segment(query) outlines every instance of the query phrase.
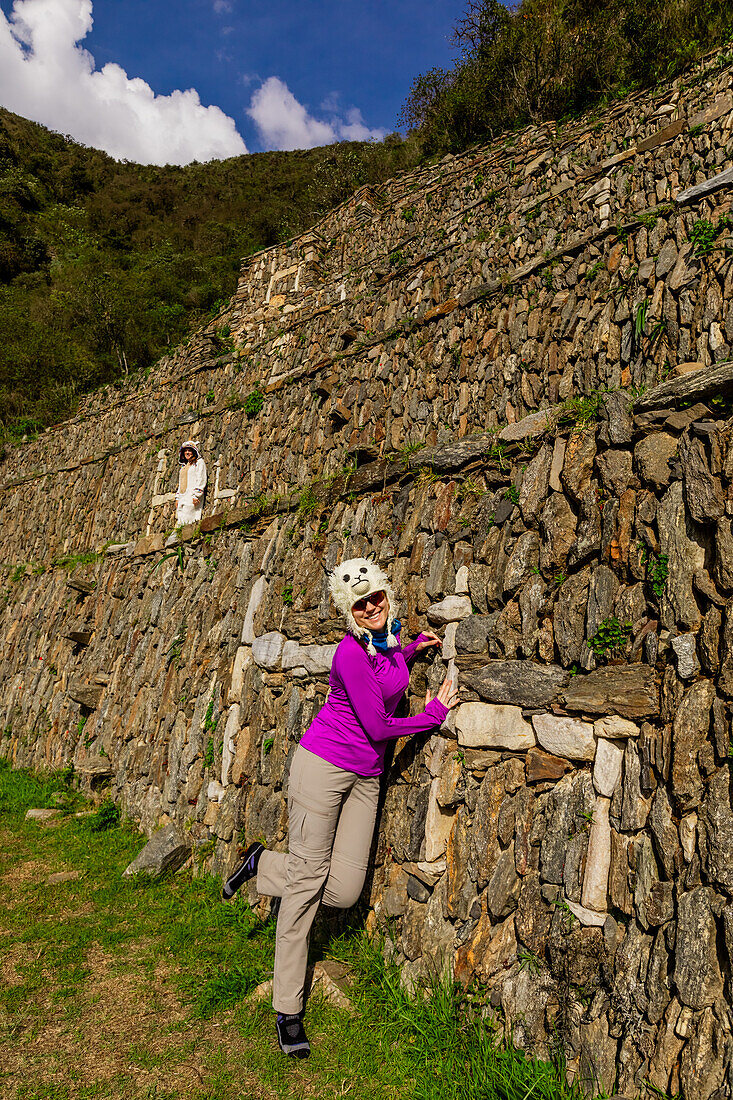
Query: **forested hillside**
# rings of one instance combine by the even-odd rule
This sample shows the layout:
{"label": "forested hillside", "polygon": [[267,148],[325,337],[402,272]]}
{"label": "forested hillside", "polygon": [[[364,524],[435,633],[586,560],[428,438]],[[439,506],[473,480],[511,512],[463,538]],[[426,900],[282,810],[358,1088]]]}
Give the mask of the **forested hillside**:
{"label": "forested hillside", "polygon": [[676,76],[698,58],[733,37],[733,5],[730,0],[522,0],[512,5],[495,0],[467,0],[463,16],[456,25],[453,42],[459,57],[451,70],[436,68],[416,78],[403,112],[403,122],[419,134],[424,153],[458,152],[474,142],[484,141],[509,128],[549,119],[560,120]]}
{"label": "forested hillside", "polygon": [[459,56],[452,70],[433,70],[416,78],[402,116],[412,136],[405,142],[395,134],[380,144],[348,143],[306,151],[264,153],[183,167],[152,167],[120,162],[0,109],[0,434],[23,435],[70,415],[78,394],[144,370],[232,294],[241,257],[297,234],[365,182],[378,182],[413,166],[418,160],[457,151],[511,128],[546,119],[564,120],[634,90],[669,79],[715,46],[733,40],[733,4],[728,0],[524,0],[509,9],[497,0],[468,0],[453,39]]}
{"label": "forested hillside", "polygon": [[380,144],[348,143],[306,151],[263,153],[184,167],[156,167],[117,162],[105,154],[0,109],[0,418],[4,432],[19,436],[70,415],[77,394],[145,369],[232,294],[242,257],[301,231],[363,183],[392,176],[415,161],[415,145],[393,137]]}

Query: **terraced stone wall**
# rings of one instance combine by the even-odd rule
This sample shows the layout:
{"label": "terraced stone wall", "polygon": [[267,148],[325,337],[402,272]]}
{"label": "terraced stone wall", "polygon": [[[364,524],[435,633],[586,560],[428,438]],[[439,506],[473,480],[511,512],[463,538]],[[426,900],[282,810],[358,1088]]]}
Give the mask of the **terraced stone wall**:
{"label": "terraced stone wall", "polygon": [[[286,843],[288,769],[297,740],[325,698],[331,653],[342,632],[327,599],[325,572],[343,557],[371,553],[391,572],[409,637],[429,623],[445,632],[444,658],[417,662],[407,703],[413,713],[450,668],[458,670],[463,702],[440,734],[396,745],[386,782],[367,900],[370,926],[386,922],[407,983],[448,965],[460,981],[479,980],[495,1012],[528,1051],[546,1058],[560,1041],[586,1088],[635,1096],[650,1088],[702,1099],[730,1096],[733,818],[729,758],[733,665],[733,405],[730,208],[733,79],[725,58],[710,58],[686,82],[625,101],[599,120],[535,129],[357,194],[304,237],[246,260],[236,294],[223,313],[136,386],[91,397],[78,417],[8,455],[4,463],[2,553],[7,569],[2,619],[0,752],[18,765],[73,766],[93,789],[106,786],[148,833],[172,821],[191,845],[193,865],[226,873],[241,839],[261,835],[280,848]],[[178,444],[185,435],[200,438],[210,468],[210,503],[200,529],[169,530]]]}

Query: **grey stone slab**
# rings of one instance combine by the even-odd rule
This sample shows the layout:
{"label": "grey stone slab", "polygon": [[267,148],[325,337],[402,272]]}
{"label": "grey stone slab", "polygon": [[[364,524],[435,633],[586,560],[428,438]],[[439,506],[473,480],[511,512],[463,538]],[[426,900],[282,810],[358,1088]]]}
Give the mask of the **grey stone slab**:
{"label": "grey stone slab", "polygon": [[720,190],[727,189],[733,186],[733,166],[693,187],[679,192],[675,198],[675,202],[679,206],[688,205],[698,201],[702,198],[715,193]]}
{"label": "grey stone slab", "polygon": [[502,749],[520,752],[526,751],[535,745],[535,738],[530,725],[523,717],[521,708],[517,706],[476,702],[467,702],[455,709],[455,722],[459,745],[471,748]]}
{"label": "grey stone slab", "polygon": [[473,614],[458,623],[455,632],[455,647],[457,652],[479,654],[487,651],[489,630],[493,620],[491,616]]}
{"label": "grey stone slab", "polygon": [[140,853],[128,866],[123,873],[123,878],[128,878],[138,873],[142,873],[155,877],[178,870],[190,855],[190,846],[184,841],[175,824],[171,823],[155,833]]}
{"label": "grey stone slab", "polygon": [[697,629],[701,620],[701,612],[693,591],[693,583],[696,572],[703,569],[705,564],[705,551],[703,546],[693,538],[683,499],[682,483],[678,481],[672,484],[664,496],[657,511],[657,518],[661,553],[667,557],[667,575],[660,601],[664,625],[670,628],[677,626],[686,630]]}
{"label": "grey stone slab", "polygon": [[713,703],[716,693],[710,680],[703,679],[694,683],[685,694],[675,716],[672,729],[672,739],[673,753],[671,775],[671,783],[675,801],[683,813],[698,806],[703,792],[703,780],[698,767],[698,753],[706,740],[710,729]]}
{"label": "grey stone slab", "polygon": [[287,640],[284,635],[276,631],[271,631],[253,640],[252,647],[252,657],[257,665],[268,670],[274,670],[280,668],[284,646]]}
{"label": "grey stone slab", "polygon": [[487,907],[493,920],[501,920],[508,916],[516,909],[521,886],[521,880],[515,869],[513,845],[501,853],[496,867],[488,883],[486,891]]}
{"label": "grey stone slab", "polygon": [[327,675],[330,671],[337,644],[325,645],[301,645],[293,641],[286,641],[283,647],[282,656],[282,666],[283,670],[302,668],[312,675]]}
{"label": "grey stone slab", "polygon": [[446,625],[452,622],[459,622],[469,617],[472,613],[471,599],[467,596],[451,595],[446,597],[440,602],[430,605],[427,610],[427,618],[436,625]]}
{"label": "grey stone slab", "polygon": [[631,719],[654,716],[659,713],[659,692],[654,670],[648,665],[636,664],[614,666],[598,669],[587,674],[579,674],[571,678],[561,695],[568,710],[592,715],[616,714]]}
{"label": "grey stone slab", "polygon": [[557,697],[559,692],[569,680],[569,674],[557,665],[543,665],[530,661],[506,660],[490,660],[481,669],[461,671],[461,681],[478,693],[484,700],[494,703],[506,703],[531,709],[548,707]]}
{"label": "grey stone slab", "polygon": [[704,444],[700,438],[683,435],[680,441],[679,450],[683,470],[685,501],[692,518],[700,524],[713,523],[723,516],[725,505],[725,496],[720,479],[713,476],[710,470]]}
{"label": "grey stone slab", "polygon": [[73,680],[69,682],[68,690],[68,694],[71,699],[89,709],[96,709],[99,705],[104,694],[104,686],[95,684],[90,684],[77,680]]}
{"label": "grey stone slab", "polygon": [[553,427],[560,405],[531,414],[512,424],[505,425],[498,434],[498,439],[507,442],[516,442],[541,435]]}
{"label": "grey stone slab", "polygon": [[597,744],[592,724],[568,717],[549,714],[537,714],[532,717],[532,724],[539,744],[547,752],[555,756],[569,759],[590,761],[594,759]]}
{"label": "grey stone slab", "polygon": [[695,827],[697,823],[698,841],[702,865],[709,881],[728,893],[733,893],[733,810],[731,806],[730,773],[728,765],[716,771],[712,777],[702,802],[697,820],[693,812],[682,819],[686,826],[683,835],[686,846],[685,855],[689,862],[694,855]]}
{"label": "grey stone slab", "polygon": [[723,992],[723,984],[717,954],[717,936],[713,908],[716,897],[712,888],[701,886],[681,895],[678,904],[678,926],[674,962],[673,981],[682,1003],[694,1009],[700,1009],[713,1004]]}
{"label": "grey stone slab", "polygon": [[733,387],[733,364],[720,364],[711,366],[684,376],[667,380],[642,395],[635,404],[635,408],[640,411],[668,406],[681,398],[698,400],[730,391]]}

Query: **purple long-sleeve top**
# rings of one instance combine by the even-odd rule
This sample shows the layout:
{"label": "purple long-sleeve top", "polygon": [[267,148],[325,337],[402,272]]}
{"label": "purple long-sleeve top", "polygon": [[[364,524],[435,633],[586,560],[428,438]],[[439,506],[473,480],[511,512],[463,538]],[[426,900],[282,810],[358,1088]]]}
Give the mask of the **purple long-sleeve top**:
{"label": "purple long-sleeve top", "polygon": [[348,633],[340,643],[335,652],[329,679],[330,693],[327,701],[299,742],[304,748],[338,767],[362,776],[377,776],[382,773],[387,745],[390,740],[437,728],[444,720],[449,711],[437,698],[433,699],[419,716],[401,718],[394,715],[409,682],[409,665],[414,658],[422,635],[408,645],[371,656],[355,637]]}

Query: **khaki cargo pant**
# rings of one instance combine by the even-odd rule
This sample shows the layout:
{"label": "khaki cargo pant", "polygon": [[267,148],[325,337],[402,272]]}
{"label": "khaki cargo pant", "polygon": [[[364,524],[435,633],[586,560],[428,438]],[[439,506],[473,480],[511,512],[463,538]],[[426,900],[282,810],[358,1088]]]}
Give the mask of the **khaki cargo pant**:
{"label": "khaki cargo pant", "polygon": [[258,864],[257,889],[262,894],[281,898],[277,922],[273,991],[273,1007],[279,1012],[290,1014],[302,1010],[310,929],[320,901],[337,908],[348,908],[356,902],[363,887],[371,844],[379,794],[379,778],[362,777],[337,767],[299,746],[293,757],[289,785],[289,853],[263,851]]}

